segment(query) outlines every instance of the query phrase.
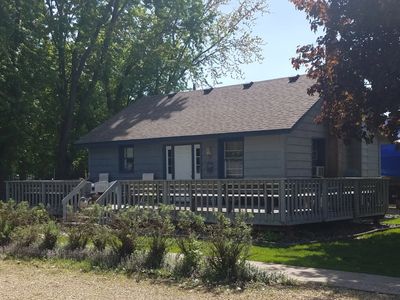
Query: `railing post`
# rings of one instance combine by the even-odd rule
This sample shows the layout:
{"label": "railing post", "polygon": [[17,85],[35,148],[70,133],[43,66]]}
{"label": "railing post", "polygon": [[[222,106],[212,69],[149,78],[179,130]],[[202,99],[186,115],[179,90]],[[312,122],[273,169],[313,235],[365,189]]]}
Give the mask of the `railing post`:
{"label": "railing post", "polygon": [[9,194],[10,194],[9,191],[10,185],[8,181],[6,181],[6,185],[5,196],[5,200],[8,201],[10,199]]}
{"label": "railing post", "polygon": [[285,189],[285,185],[286,183],[284,179],[279,181],[279,204],[280,220],[282,224],[286,224],[287,223],[286,218],[286,200]]}
{"label": "railing post", "polygon": [[46,199],[46,193],[45,186],[45,182],[41,182],[41,203],[44,203]]}
{"label": "railing post", "polygon": [[117,185],[115,189],[116,196],[117,200],[117,209],[121,209],[122,203],[122,194],[121,183],[118,181]]}
{"label": "railing post", "polygon": [[63,212],[63,220],[66,221],[67,219],[67,204],[65,203],[62,204]]}
{"label": "railing post", "polygon": [[168,205],[168,184],[167,180],[164,180],[163,183],[163,204]]}
{"label": "railing post", "polygon": [[217,200],[218,212],[222,212],[222,185],[221,181],[218,181],[217,184],[218,193],[217,196]]}
{"label": "railing post", "polygon": [[360,214],[360,201],[361,197],[360,188],[360,184],[359,179],[354,179],[354,189],[353,208],[353,218],[358,218]]}
{"label": "railing post", "polygon": [[321,197],[322,211],[322,221],[327,221],[328,217],[328,193],[327,180],[325,179],[321,179],[322,181],[322,193]]}

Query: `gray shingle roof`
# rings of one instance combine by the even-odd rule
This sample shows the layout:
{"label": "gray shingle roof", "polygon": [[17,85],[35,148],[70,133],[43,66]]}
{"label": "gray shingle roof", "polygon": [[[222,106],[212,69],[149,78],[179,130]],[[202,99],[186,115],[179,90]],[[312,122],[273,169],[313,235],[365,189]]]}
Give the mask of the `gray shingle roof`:
{"label": "gray shingle roof", "polygon": [[300,76],[297,81],[290,83],[288,78],[283,78],[257,82],[247,89],[240,85],[227,86],[213,89],[206,95],[203,90],[180,92],[172,96],[158,96],[144,97],[135,102],[81,138],[77,143],[84,144],[101,142],[135,140],[171,137],[206,135],[228,133],[239,133],[274,130],[291,129],[295,124],[316,102],[319,98],[307,95],[307,89],[313,82],[304,76]]}

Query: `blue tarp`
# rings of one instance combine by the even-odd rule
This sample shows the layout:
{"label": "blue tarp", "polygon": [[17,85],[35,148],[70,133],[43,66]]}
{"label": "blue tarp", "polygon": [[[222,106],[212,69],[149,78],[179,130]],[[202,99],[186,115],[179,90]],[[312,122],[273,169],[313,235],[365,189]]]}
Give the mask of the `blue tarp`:
{"label": "blue tarp", "polygon": [[400,150],[398,145],[396,150],[396,146],[391,144],[386,144],[381,146],[381,170],[382,176],[400,177]]}

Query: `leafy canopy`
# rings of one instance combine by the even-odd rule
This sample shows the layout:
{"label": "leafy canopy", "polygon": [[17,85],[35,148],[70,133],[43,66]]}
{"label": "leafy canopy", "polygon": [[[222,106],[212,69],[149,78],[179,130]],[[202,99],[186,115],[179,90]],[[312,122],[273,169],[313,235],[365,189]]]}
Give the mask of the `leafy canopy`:
{"label": "leafy canopy", "polygon": [[55,177],[62,178],[83,176],[87,158],[85,153],[74,148],[73,143],[81,136],[130,103],[143,95],[160,94],[185,89],[192,83],[203,85],[227,75],[240,76],[239,64],[261,60],[261,39],[250,32],[257,14],[266,12],[265,0],[234,1],[228,0],[73,0],[44,0],[40,1],[20,0],[2,0],[0,7],[0,181],[12,173],[20,174],[23,179],[29,174],[44,178]]}
{"label": "leafy canopy", "polygon": [[344,0],[291,0],[298,9],[306,12],[311,28],[315,32],[319,29],[323,29],[323,35],[317,38],[315,45],[307,45],[299,47],[297,51],[298,56],[291,61],[296,70],[303,65],[307,67],[307,75],[317,81],[309,90],[310,94],[318,93],[324,102],[321,114],[316,120],[328,124],[331,131],[339,137],[348,138],[363,138],[369,143],[376,134],[382,134],[392,141],[399,139],[400,123],[400,7],[398,0],[366,0],[362,1]]}

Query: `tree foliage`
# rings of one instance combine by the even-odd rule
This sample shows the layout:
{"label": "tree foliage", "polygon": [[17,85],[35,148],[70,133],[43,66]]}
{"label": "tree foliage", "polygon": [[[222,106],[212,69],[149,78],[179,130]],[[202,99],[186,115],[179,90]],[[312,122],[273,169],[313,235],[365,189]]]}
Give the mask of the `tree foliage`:
{"label": "tree foliage", "polygon": [[39,1],[17,0],[5,0],[0,3],[0,177],[4,178],[11,173],[33,174],[39,177],[53,177],[53,171],[58,178],[82,176],[86,159],[85,153],[74,148],[73,141],[142,95],[166,93],[187,88],[189,83],[205,84],[209,80],[216,81],[224,75],[240,76],[239,64],[261,60],[260,39],[250,33],[256,15],[266,11],[265,0],[242,1],[235,4],[228,0],[86,0],[47,0]]}
{"label": "tree foliage", "polygon": [[297,51],[298,56],[291,61],[296,70],[302,65],[307,66],[307,75],[317,81],[309,90],[310,94],[318,93],[324,101],[323,107],[317,121],[327,123],[331,131],[339,137],[348,138],[363,138],[369,143],[378,132],[393,141],[399,138],[400,122],[400,7],[397,0],[366,0],[362,1],[342,0],[291,0],[298,9],[306,12],[311,28],[315,32],[319,29],[323,29],[323,35],[317,38],[316,45],[307,45],[299,47]]}

